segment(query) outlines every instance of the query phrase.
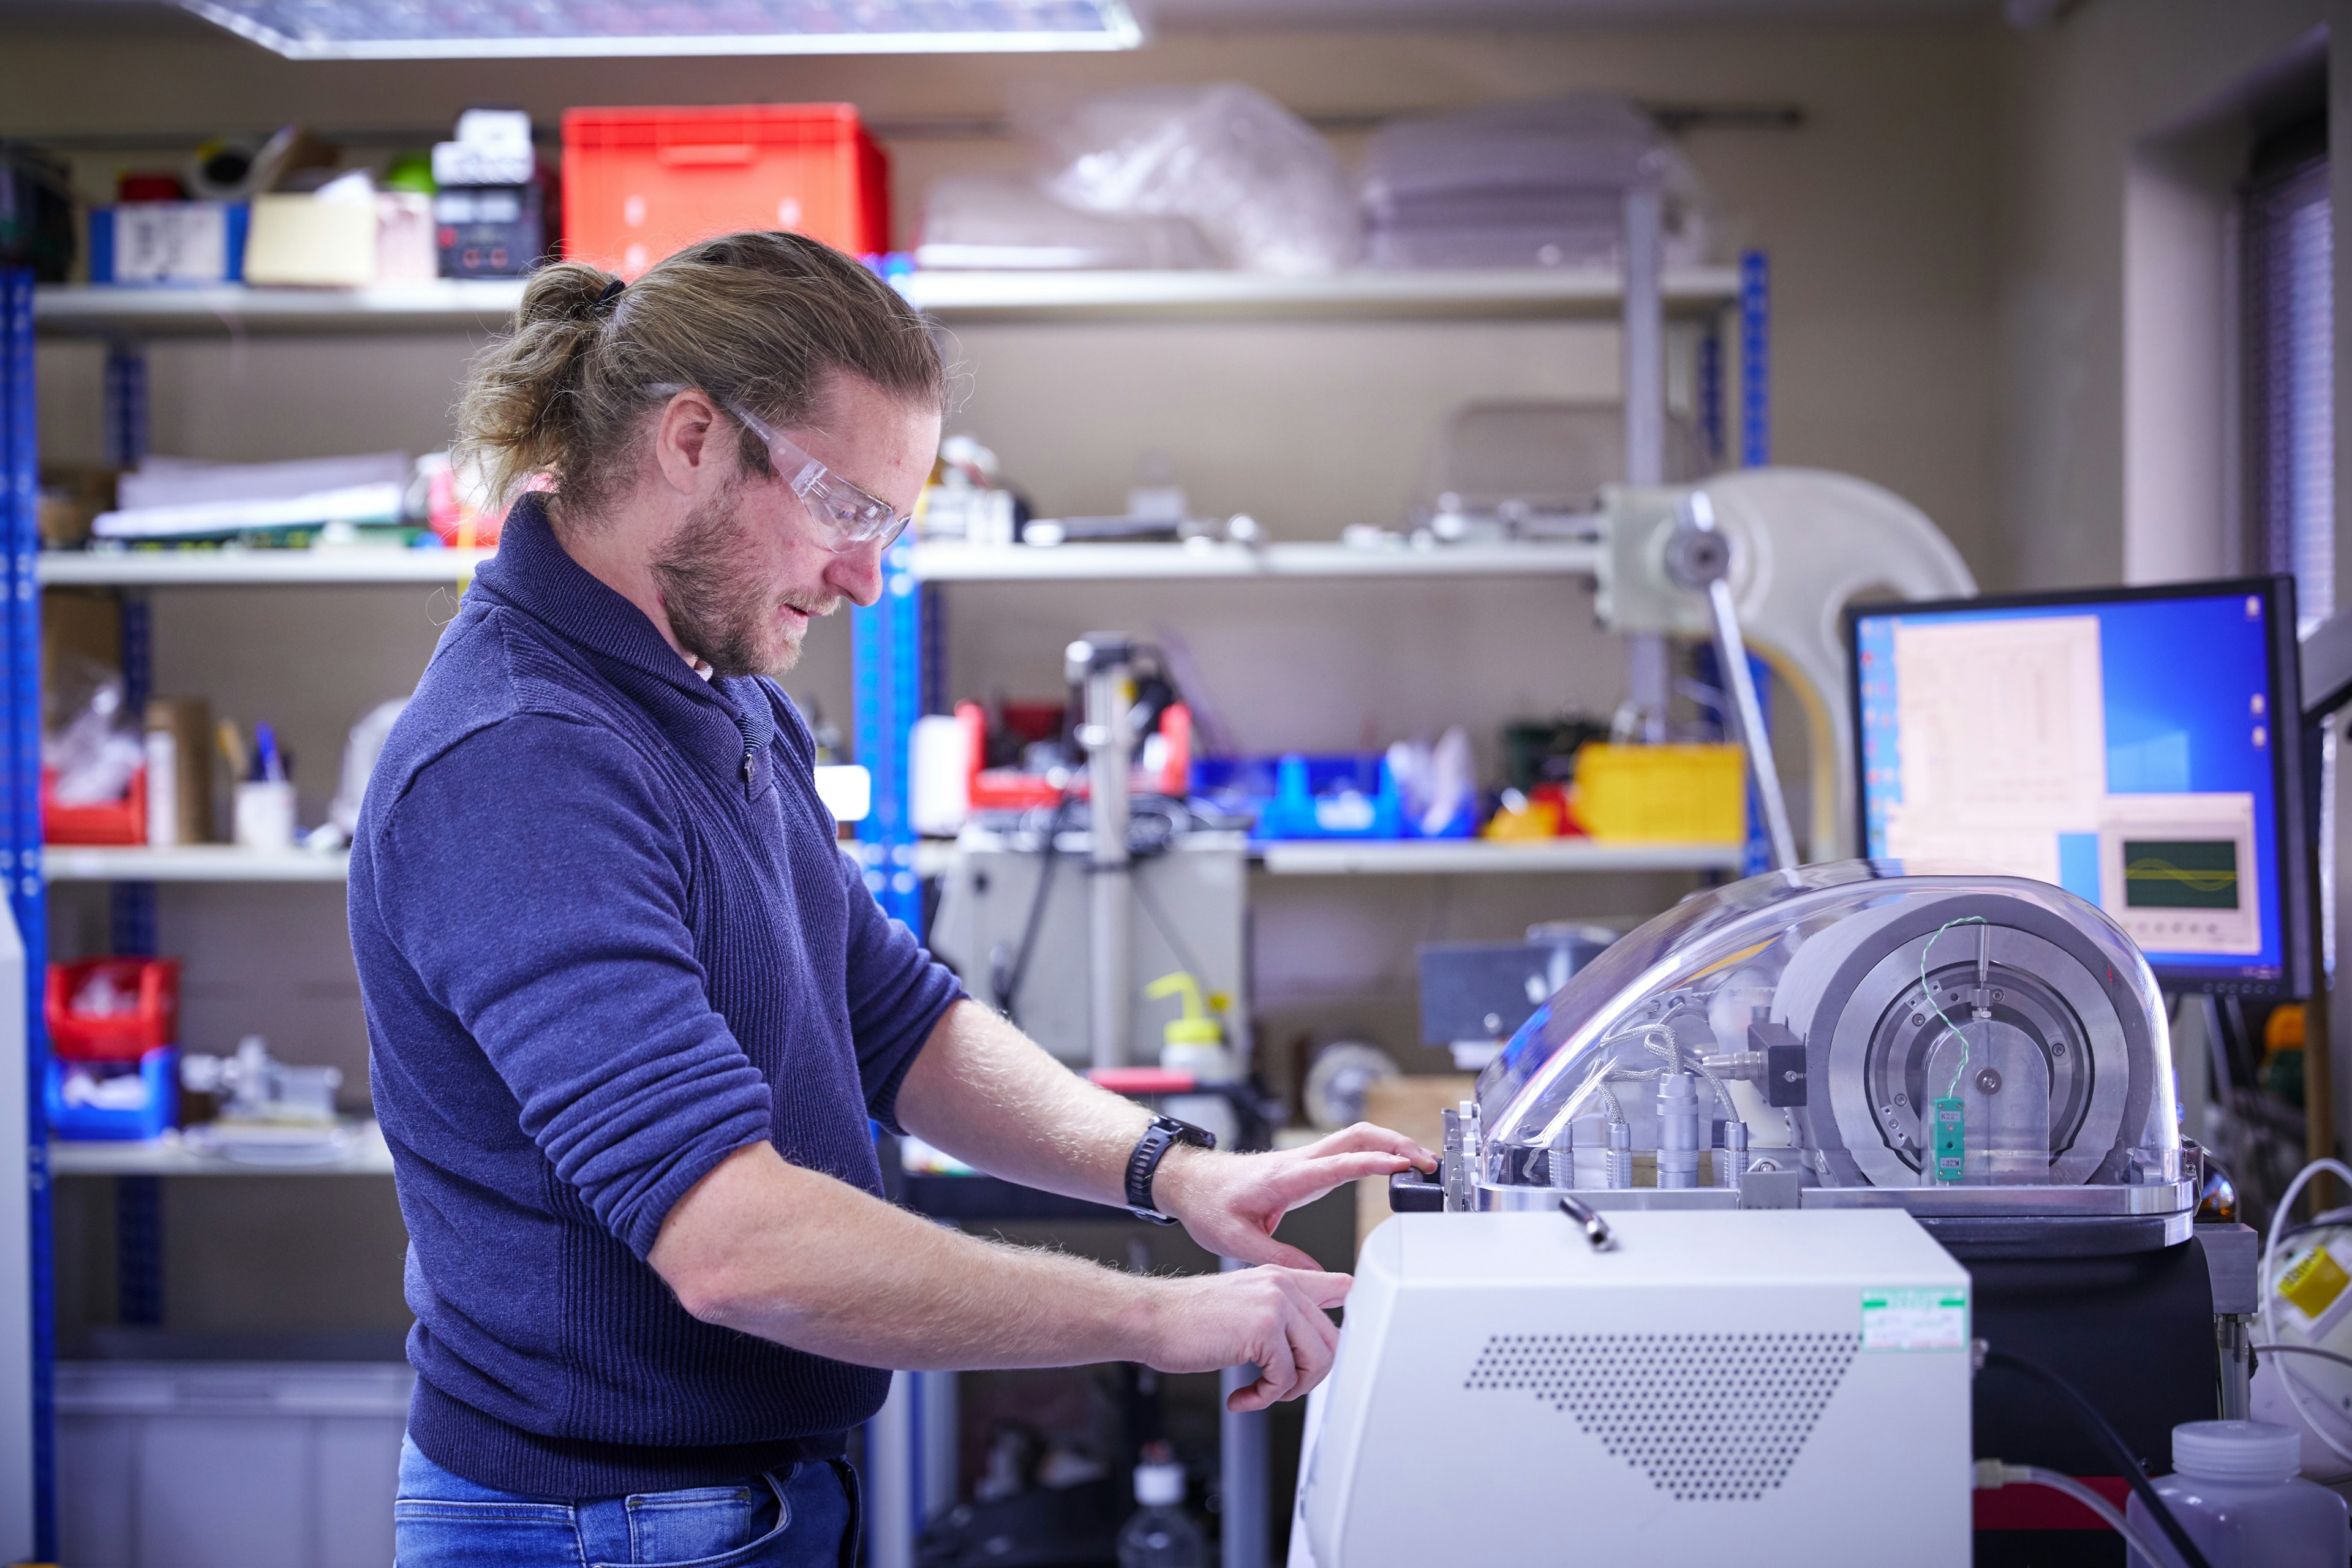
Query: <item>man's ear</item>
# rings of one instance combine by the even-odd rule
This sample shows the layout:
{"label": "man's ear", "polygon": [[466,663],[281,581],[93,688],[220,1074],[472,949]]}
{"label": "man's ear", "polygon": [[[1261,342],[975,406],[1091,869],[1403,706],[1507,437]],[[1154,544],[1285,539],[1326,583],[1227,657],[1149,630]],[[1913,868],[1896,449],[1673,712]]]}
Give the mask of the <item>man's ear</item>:
{"label": "man's ear", "polygon": [[675,395],[657,415],[653,437],[654,462],[665,483],[684,496],[698,496],[709,482],[711,466],[730,463],[725,437],[730,426],[706,395],[689,388]]}

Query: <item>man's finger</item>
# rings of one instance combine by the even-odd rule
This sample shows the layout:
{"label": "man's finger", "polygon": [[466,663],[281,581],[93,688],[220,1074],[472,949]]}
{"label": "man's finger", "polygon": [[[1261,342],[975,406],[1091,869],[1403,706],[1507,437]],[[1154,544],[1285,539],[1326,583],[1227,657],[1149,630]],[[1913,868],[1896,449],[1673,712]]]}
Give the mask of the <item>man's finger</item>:
{"label": "man's finger", "polygon": [[1297,1287],[1318,1310],[1325,1310],[1343,1304],[1352,1286],[1352,1277],[1344,1273],[1326,1272],[1319,1269],[1293,1270],[1286,1278],[1287,1282]]}
{"label": "man's finger", "polygon": [[1336,1333],[1326,1341],[1333,1327],[1319,1310],[1302,1311],[1293,1322],[1290,1330],[1296,1372],[1293,1386],[1282,1396],[1287,1398],[1305,1394],[1319,1383],[1328,1371],[1335,1356]]}
{"label": "man's finger", "polygon": [[1249,1256],[1243,1257],[1238,1247],[1234,1255],[1246,1262],[1276,1266],[1288,1269],[1305,1271],[1319,1271],[1321,1265],[1309,1255],[1292,1246],[1269,1237],[1262,1237],[1246,1244],[1251,1249]]}
{"label": "man's finger", "polygon": [[1288,1335],[1289,1322],[1287,1313],[1268,1338],[1264,1351],[1256,1357],[1261,1374],[1255,1383],[1235,1392],[1228,1400],[1228,1406],[1237,1412],[1265,1408],[1279,1401],[1297,1382],[1297,1364]]}
{"label": "man's finger", "polygon": [[1433,1152],[1402,1132],[1360,1121],[1310,1145],[1299,1152],[1311,1157],[1363,1151],[1376,1151],[1402,1155],[1418,1168],[1434,1169],[1438,1160]]}
{"label": "man's finger", "polygon": [[1285,1213],[1347,1184],[1364,1177],[1393,1174],[1411,1167],[1410,1156],[1381,1151],[1328,1153],[1302,1161],[1275,1175],[1269,1186]]}

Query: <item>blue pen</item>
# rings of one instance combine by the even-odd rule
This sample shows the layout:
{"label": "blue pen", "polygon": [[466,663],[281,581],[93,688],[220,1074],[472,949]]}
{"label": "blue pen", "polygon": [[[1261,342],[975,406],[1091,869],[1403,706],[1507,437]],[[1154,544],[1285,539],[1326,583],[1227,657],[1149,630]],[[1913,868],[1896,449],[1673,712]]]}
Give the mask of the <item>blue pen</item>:
{"label": "blue pen", "polygon": [[262,721],[256,725],[256,750],[255,765],[258,780],[268,782],[284,782],[285,774],[273,728],[268,721]]}

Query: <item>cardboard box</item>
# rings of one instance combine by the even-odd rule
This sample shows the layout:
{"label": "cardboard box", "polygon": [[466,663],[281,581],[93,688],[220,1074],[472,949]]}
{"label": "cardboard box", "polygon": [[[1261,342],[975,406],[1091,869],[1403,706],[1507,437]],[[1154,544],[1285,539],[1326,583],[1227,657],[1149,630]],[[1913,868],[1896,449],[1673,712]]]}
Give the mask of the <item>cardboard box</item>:
{"label": "cardboard box", "polygon": [[161,847],[203,843],[210,837],[212,823],[213,728],[208,703],[201,699],[151,698],[144,716],[148,773],[149,844]]}
{"label": "cardboard box", "polygon": [[250,284],[359,288],[374,284],[378,272],[379,216],[373,192],[358,198],[274,194],[255,197],[245,260],[245,279]]}
{"label": "cardboard box", "polygon": [[[1408,1135],[1435,1152],[1443,1142],[1443,1111],[1473,1096],[1475,1075],[1410,1075],[1376,1081],[1367,1089],[1364,1120]],[[1387,1176],[1363,1178],[1357,1183],[1357,1240],[1359,1248],[1372,1228],[1390,1216]]]}

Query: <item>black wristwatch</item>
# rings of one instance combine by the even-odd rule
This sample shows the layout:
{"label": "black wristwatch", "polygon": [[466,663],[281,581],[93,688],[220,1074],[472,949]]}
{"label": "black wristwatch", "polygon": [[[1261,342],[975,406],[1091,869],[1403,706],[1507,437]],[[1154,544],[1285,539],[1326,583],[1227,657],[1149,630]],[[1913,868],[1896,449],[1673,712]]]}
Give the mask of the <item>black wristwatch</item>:
{"label": "black wristwatch", "polygon": [[1214,1149],[1215,1136],[1195,1125],[1164,1114],[1155,1114],[1131,1153],[1126,1166],[1125,1194],[1131,1212],[1139,1219],[1164,1226],[1178,1223],[1173,1217],[1159,1211],[1152,1203],[1152,1183],[1157,1169],[1168,1150],[1179,1142],[1203,1149]]}

